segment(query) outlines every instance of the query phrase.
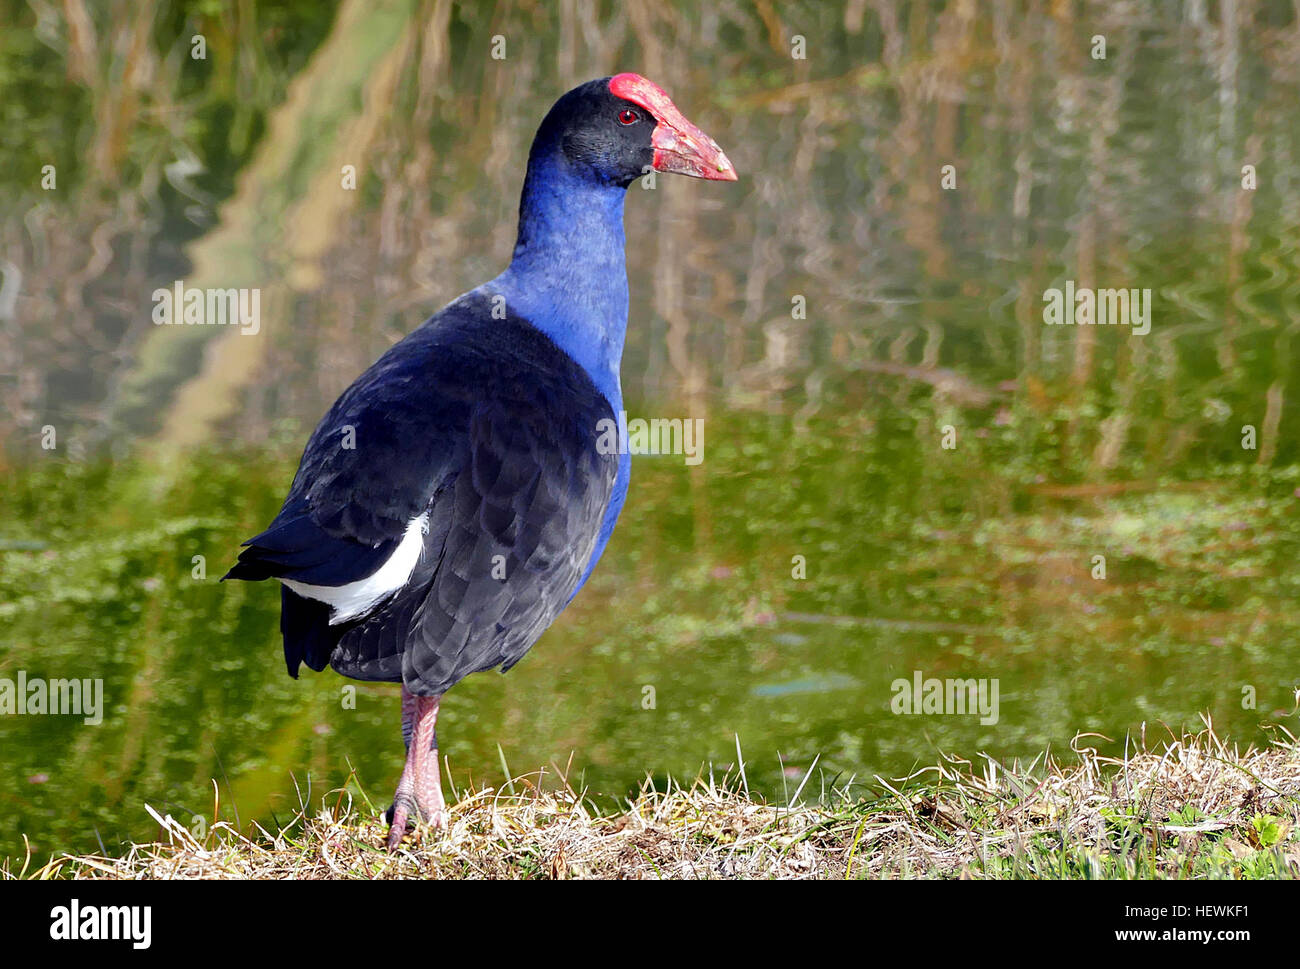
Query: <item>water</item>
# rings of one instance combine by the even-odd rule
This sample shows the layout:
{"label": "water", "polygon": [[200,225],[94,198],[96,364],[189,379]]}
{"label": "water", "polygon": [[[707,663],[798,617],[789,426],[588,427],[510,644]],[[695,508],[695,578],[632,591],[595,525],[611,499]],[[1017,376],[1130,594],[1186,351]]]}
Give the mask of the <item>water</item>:
{"label": "water", "polygon": [[[62,172],[62,193],[36,195],[25,173],[65,141],[29,122],[6,170],[5,250],[23,278],[0,358],[28,377],[7,382],[0,488],[0,677],[92,677],[104,681],[104,723],[52,716],[0,716],[0,855],[95,849],[155,833],[142,805],[211,821],[216,780],[224,816],[271,825],[292,818],[301,791],[313,799],[348,780],[385,805],[402,760],[395,689],[323,675],[284,676],[274,587],[216,583],[242,541],[274,516],[312,422],[357,372],[432,309],[498,270],[508,256],[522,163],[536,121],[556,94],[588,76],[642,68],[726,149],[743,177],[734,187],[667,178],[628,199],[628,238],[633,310],[624,380],[631,415],[705,418],[704,462],[637,457],[627,512],[592,582],[517,669],[468,678],[446,698],[438,732],[458,789],[546,766],[609,806],[643,780],[733,764],[739,735],[751,787],[780,799],[817,763],[806,791],[911,771],[940,755],[1027,757],[1089,731],[1108,749],[1209,717],[1236,741],[1267,743],[1273,723],[1296,730],[1299,459],[1294,352],[1300,318],[1297,254],[1300,33],[1290,4],[1260,4],[1236,26],[1179,5],[1142,3],[1025,17],[956,3],[916,7],[782,6],[783,23],[675,4],[645,23],[612,13],[590,32],[584,4],[533,30],[525,17],[426,23],[400,3],[357,22],[359,6],[242,26],[269,30],[246,91],[197,80],[195,63],[159,71],[156,96],[197,131],[180,138],[144,111],[126,141],[107,138],[93,104],[112,94],[61,81],[70,127],[104,148]],[[263,326],[257,337],[150,326],[148,293],[174,281],[262,289]],[[1065,284],[1152,290],[1152,330],[1045,326],[1042,293]],[[892,713],[896,681],[924,677],[997,680],[998,719]],[[47,49],[19,29],[0,40],[36,71]],[[185,148],[207,171],[183,178],[162,169]],[[484,55],[499,30],[511,38],[504,63]],[[782,37],[806,36],[809,58],[792,60]],[[358,165],[357,192],[340,189],[340,165]],[[1088,56],[1096,33],[1109,39],[1105,61]],[[213,43],[213,71],[236,49]],[[40,449],[43,427],[56,427],[58,446]]]}

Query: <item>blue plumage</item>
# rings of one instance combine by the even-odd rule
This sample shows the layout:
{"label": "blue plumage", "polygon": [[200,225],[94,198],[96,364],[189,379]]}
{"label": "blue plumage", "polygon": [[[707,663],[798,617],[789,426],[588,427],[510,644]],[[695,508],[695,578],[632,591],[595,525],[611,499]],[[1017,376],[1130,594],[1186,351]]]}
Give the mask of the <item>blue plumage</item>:
{"label": "blue plumage", "polygon": [[623,408],[619,376],[629,305],[623,221],[626,186],[649,169],[734,181],[729,163],[713,141],[683,118],[661,89],[634,74],[585,83],[562,97],[543,120],[531,149],[520,209],[518,240],[509,267],[497,277],[454,301],[385,353],[340,396],[312,433],[282,509],[266,530],[248,541],[227,578],[282,581],[281,629],[288,672],[326,666],[356,679],[401,682],[408,765],[397,793],[389,847],[396,845],[413,810],[432,820],[442,817],[433,726],[440,695],[468,673],[516,664],[586,581],[611,537],[628,490],[630,459],[626,453],[603,453],[600,432]]}
{"label": "blue plumage", "polygon": [[286,658],[294,675],[299,661],[319,670],[327,659],[337,671],[359,679],[400,681],[415,694],[435,697],[469,673],[517,661],[572,597],[589,570],[618,472],[618,456],[599,454],[595,427],[613,414],[611,405],[582,369],[535,326],[510,312],[494,319],[492,298],[482,288],[460,298],[390,350],[343,394],[313,433],[281,513],[265,532],[250,540],[229,578],[268,578],[333,587],[365,580],[395,553],[413,520],[428,517],[410,573],[358,617],[345,619],[293,603],[298,620],[283,620]]}

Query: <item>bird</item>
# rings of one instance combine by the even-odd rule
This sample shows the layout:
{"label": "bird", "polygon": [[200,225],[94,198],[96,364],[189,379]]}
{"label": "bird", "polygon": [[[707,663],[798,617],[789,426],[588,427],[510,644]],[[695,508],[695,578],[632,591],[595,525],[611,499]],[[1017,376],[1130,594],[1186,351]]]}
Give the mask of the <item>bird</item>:
{"label": "bird", "polygon": [[280,581],[283,658],[294,679],[303,665],[363,681],[400,683],[404,765],[387,817],[390,852],[420,823],[443,829],[448,821],[438,767],[437,717],[442,696],[466,675],[517,664],[586,582],[608,543],[629,490],[630,451],[598,433],[623,411],[620,370],[629,309],[623,220],[627,189],[638,179],[671,172],[705,180],[737,181],[736,170],[716,142],[685,117],[661,87],[637,73],[623,73],[583,83],[559,97],[542,120],[529,150],[512,259],[501,275],[459,296],[387,350],[339,396],[310,435],[281,510],[265,529],[246,542],[224,579]]}

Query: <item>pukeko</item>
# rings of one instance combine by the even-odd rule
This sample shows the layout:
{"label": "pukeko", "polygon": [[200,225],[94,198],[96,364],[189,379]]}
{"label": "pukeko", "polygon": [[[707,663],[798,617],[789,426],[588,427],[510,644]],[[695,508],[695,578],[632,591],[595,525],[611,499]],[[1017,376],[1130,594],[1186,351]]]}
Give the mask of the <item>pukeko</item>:
{"label": "pukeko", "polygon": [[281,581],[281,629],[288,672],[326,667],[357,680],[400,682],[406,762],[389,813],[388,847],[394,849],[415,819],[444,825],[435,724],[441,696],[468,673],[515,665],[583,585],[609,540],[628,490],[630,458],[600,445],[599,422],[615,419],[622,408],[619,372],[629,305],[622,220],[627,187],[652,170],[708,179],[735,181],[734,168],[714,141],[684,117],[663,90],[639,74],[625,73],[583,84],[560,97],[540,125],[530,150],[513,259],[503,274],[454,300],[386,352],[341,395],[312,433],[282,509],[266,530],[248,541],[226,578]]}

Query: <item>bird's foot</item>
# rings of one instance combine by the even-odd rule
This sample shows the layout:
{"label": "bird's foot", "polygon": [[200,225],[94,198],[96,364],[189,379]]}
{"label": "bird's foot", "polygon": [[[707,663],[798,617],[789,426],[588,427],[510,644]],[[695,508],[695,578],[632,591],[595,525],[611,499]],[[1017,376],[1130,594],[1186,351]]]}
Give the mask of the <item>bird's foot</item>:
{"label": "bird's foot", "polygon": [[395,851],[407,831],[408,825],[409,810],[405,804],[400,805],[396,803],[388,811],[390,826],[386,841],[387,851]]}
{"label": "bird's foot", "polygon": [[418,803],[416,799],[404,793],[399,793],[385,813],[385,818],[390,827],[387,836],[387,847],[389,851],[395,850],[406,834],[414,832],[420,822],[436,830],[445,829],[447,821],[445,805],[438,798],[438,803],[427,806]]}
{"label": "bird's foot", "polygon": [[445,828],[446,813],[440,785],[435,726],[440,697],[413,696],[403,685],[403,735],[407,742],[407,761],[394,796],[394,802],[387,815],[391,827],[386,838],[388,850],[395,850],[407,832],[408,826],[420,821],[435,829]]}
{"label": "bird's foot", "polygon": [[[408,819],[407,832],[413,831],[417,820],[427,823],[434,827],[445,827],[445,820],[446,810],[445,806],[438,806],[430,810],[423,809],[408,800],[405,815]],[[394,822],[396,801],[384,811],[385,822],[391,826]]]}

